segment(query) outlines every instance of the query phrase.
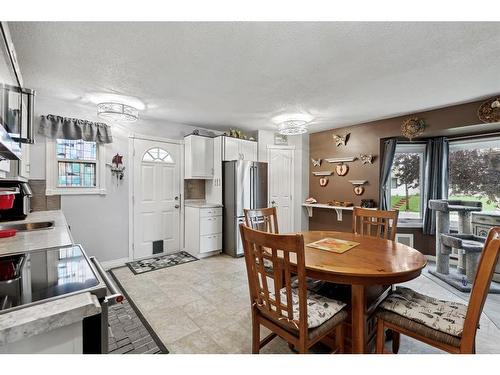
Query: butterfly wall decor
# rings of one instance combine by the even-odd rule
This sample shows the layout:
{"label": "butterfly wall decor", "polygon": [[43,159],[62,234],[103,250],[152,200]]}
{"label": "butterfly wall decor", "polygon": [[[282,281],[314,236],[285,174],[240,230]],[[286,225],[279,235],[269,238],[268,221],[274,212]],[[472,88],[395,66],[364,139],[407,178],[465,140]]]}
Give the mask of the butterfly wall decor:
{"label": "butterfly wall decor", "polygon": [[342,146],[346,146],[346,144],[348,140],[350,133],[347,134],[343,136],[340,136],[335,134],[334,133],[333,138],[337,147]]}
{"label": "butterfly wall decor", "polygon": [[312,158],[311,159],[312,163],[314,167],[318,167],[321,166],[322,160],[321,158],[316,160]]}
{"label": "butterfly wall decor", "polygon": [[374,156],[371,154],[362,154],[360,155],[360,159],[362,163],[363,164],[372,164]]}

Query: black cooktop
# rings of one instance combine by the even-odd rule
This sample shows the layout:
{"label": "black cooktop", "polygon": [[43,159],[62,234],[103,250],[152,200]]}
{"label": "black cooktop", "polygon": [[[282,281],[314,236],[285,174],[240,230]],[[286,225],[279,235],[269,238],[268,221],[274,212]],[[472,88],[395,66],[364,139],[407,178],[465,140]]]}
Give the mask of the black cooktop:
{"label": "black cooktop", "polygon": [[45,250],[11,256],[0,257],[0,313],[10,309],[34,303],[51,298],[57,297],[95,287],[100,283],[83,251],[79,245]]}

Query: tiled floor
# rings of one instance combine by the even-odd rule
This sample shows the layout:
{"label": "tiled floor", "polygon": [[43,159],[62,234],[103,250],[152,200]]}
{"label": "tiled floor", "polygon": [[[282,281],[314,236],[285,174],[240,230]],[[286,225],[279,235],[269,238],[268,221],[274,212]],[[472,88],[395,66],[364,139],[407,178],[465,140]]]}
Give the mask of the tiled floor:
{"label": "tiled floor", "polygon": [[[167,348],[172,353],[249,353],[251,349],[251,322],[249,308],[249,299],[244,260],[221,255],[136,276],[126,267],[114,270],[115,275]],[[500,353],[500,329],[484,313],[477,339],[477,353]],[[464,302],[464,295],[453,293],[434,281],[425,272],[422,276],[408,283],[409,287],[438,298]],[[402,336],[400,353],[438,353],[440,351]],[[500,295],[489,295],[485,312],[491,314],[496,322],[500,322]],[[282,339],[276,338],[261,351],[265,353],[290,353],[290,349]]]}

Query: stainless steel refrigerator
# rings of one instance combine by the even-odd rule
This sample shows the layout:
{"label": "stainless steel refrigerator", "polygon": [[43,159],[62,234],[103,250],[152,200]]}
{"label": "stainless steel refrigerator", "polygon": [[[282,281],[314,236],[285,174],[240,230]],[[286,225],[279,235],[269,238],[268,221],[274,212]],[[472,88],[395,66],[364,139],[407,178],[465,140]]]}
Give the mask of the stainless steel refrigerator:
{"label": "stainless steel refrigerator", "polygon": [[223,228],[224,226],[223,238],[224,252],[235,257],[244,255],[239,230],[239,224],[244,222],[244,214],[243,209],[251,209],[264,208],[268,206],[268,170],[267,163],[263,162],[255,162],[239,160],[235,161],[228,161],[223,163],[223,201],[224,209]]}

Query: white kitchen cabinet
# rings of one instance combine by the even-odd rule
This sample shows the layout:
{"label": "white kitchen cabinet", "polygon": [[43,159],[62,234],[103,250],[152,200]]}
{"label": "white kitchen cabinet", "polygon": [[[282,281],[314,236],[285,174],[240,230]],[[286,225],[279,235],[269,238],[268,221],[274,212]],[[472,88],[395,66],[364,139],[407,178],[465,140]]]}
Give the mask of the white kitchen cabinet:
{"label": "white kitchen cabinet", "polygon": [[213,163],[214,173],[212,179],[206,180],[205,185],[205,195],[206,201],[211,203],[222,204],[222,137],[217,137],[213,139],[214,150],[213,153]]}
{"label": "white kitchen cabinet", "polygon": [[253,161],[257,161],[257,142],[253,141],[244,140],[240,140],[240,151],[242,155],[242,159],[245,160]]}
{"label": "white kitchen cabinet", "polygon": [[224,136],[223,139],[223,153],[222,160],[225,161],[238,160],[242,160],[257,161],[257,142]]}
{"label": "white kitchen cabinet", "polygon": [[185,172],[184,179],[212,179],[214,175],[214,164],[213,160],[214,156],[214,142],[213,138],[195,135],[189,135],[184,138],[185,154]]}
{"label": "white kitchen cabinet", "polygon": [[199,208],[201,207],[185,205],[185,250],[197,257],[203,257],[221,252],[222,248],[222,207]]}

